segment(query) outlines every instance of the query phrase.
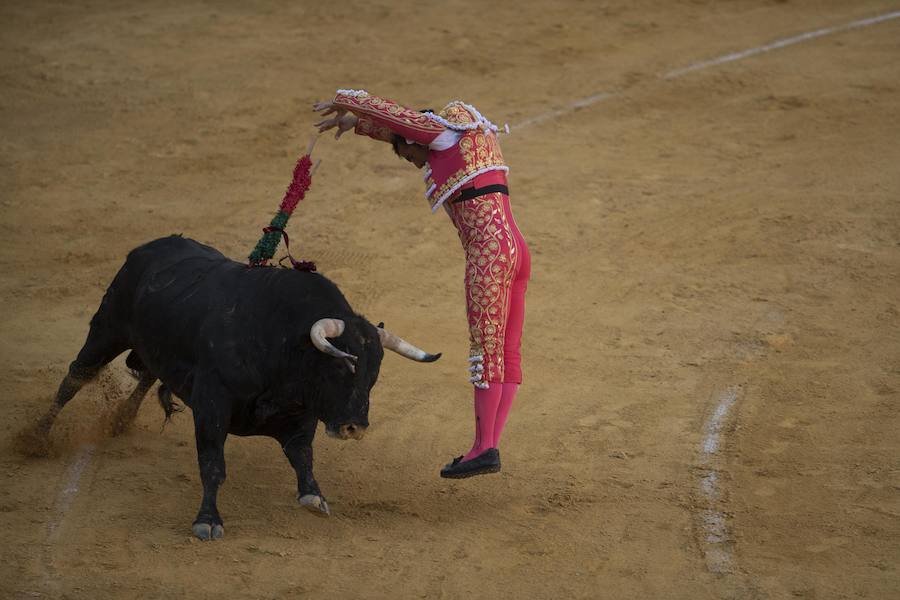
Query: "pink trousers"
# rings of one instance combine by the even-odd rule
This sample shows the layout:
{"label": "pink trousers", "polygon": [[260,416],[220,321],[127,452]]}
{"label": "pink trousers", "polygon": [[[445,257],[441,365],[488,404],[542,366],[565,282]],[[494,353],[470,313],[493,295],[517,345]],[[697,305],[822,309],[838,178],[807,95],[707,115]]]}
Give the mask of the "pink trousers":
{"label": "pink trousers", "polygon": [[527,245],[513,218],[509,198],[506,194],[492,193],[461,202],[450,204],[448,211],[458,231],[466,256],[465,289],[470,338],[470,357],[482,357],[482,382],[507,383],[522,383],[521,357],[521,341],[525,308],[525,295],[531,271],[531,261]]}

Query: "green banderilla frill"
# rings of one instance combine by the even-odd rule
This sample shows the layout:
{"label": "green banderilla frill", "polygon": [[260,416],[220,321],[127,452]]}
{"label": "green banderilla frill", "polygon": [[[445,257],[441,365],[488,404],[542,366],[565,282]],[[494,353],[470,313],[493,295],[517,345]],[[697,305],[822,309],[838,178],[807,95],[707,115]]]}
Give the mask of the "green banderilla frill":
{"label": "green banderilla frill", "polygon": [[[292,213],[311,185],[311,178],[317,166],[313,167],[310,156],[317,137],[313,137],[304,155],[299,158],[294,170],[292,180],[286,191],[278,211],[271,221],[249,256],[248,261],[249,266],[265,266],[274,255],[282,236],[284,236],[287,244],[287,235],[284,230]],[[315,266],[311,263],[301,263],[294,261],[288,247],[288,256],[295,267],[305,270],[315,270]]]}
{"label": "green banderilla frill", "polygon": [[271,221],[269,226],[264,233],[249,256],[249,264],[252,266],[263,266],[273,257],[282,237],[282,232],[286,226],[290,216],[287,212],[279,211]]}

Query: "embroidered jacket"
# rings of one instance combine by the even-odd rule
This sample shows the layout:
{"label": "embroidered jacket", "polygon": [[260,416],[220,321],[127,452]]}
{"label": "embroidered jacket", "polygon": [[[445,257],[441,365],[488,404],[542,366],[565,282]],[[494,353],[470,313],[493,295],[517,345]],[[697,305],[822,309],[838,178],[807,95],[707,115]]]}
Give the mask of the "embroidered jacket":
{"label": "embroidered jacket", "polygon": [[428,168],[425,175],[426,197],[434,213],[451,196],[479,175],[492,171],[507,171],[497,139],[497,128],[473,107],[460,101],[451,102],[438,113],[423,113],[406,108],[390,100],[371,95],[364,91],[338,90],[333,103],[352,112],[359,118],[354,132],[377,140],[390,142],[393,133],[399,135],[409,141],[429,147]]}

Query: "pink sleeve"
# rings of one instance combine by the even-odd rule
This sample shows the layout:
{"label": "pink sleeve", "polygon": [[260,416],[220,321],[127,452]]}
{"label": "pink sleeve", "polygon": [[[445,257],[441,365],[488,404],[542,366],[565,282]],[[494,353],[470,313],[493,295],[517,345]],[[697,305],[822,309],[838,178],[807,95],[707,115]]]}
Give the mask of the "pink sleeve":
{"label": "pink sleeve", "polygon": [[427,146],[447,128],[422,113],[406,108],[392,101],[362,92],[339,90],[334,100],[335,105],[353,112],[359,119],[356,128],[356,133],[380,140],[389,141],[390,137],[386,134],[385,130],[417,143]]}

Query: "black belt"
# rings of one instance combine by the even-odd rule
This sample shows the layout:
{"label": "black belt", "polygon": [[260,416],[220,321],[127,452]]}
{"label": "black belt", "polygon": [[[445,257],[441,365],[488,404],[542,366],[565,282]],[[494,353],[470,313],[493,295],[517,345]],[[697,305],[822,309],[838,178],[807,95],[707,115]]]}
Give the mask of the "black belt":
{"label": "black belt", "polygon": [[479,188],[467,188],[462,190],[457,198],[453,199],[450,203],[457,203],[469,200],[483,195],[500,192],[508,196],[509,194],[508,186],[501,184],[494,184]]}

